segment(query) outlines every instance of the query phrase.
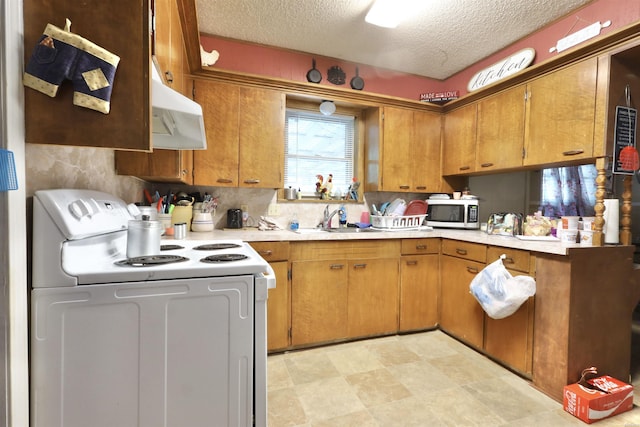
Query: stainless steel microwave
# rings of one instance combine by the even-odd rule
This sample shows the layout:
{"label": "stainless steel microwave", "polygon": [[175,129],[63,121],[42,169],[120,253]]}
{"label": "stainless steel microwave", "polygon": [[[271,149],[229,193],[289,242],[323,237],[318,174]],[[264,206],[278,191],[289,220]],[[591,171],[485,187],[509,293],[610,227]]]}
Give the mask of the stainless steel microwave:
{"label": "stainless steel microwave", "polygon": [[428,199],[427,221],[427,225],[436,228],[479,229],[479,208],[477,199]]}

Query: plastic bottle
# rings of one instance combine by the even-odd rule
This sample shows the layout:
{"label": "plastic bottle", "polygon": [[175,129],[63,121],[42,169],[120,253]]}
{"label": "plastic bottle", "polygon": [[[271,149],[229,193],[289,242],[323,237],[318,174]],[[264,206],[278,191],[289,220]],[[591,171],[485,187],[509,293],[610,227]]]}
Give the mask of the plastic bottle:
{"label": "plastic bottle", "polygon": [[297,199],[300,200],[302,199],[302,195],[301,190],[302,189],[298,188],[297,195]]}
{"label": "plastic bottle", "polygon": [[340,214],[339,221],[340,227],[342,228],[346,227],[347,221],[347,214],[346,209],[344,205],[340,205],[340,211],[339,216]]}
{"label": "plastic bottle", "polygon": [[297,231],[299,228],[299,223],[296,212],[294,213],[291,219],[289,226],[291,231]]}

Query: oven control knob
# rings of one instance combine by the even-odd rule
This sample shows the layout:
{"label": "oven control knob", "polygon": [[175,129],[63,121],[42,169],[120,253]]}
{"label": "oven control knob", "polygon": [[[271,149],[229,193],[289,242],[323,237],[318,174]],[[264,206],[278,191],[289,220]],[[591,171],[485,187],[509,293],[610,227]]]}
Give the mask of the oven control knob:
{"label": "oven control knob", "polygon": [[90,216],[92,212],[90,205],[84,200],[79,199],[74,201],[69,204],[69,210],[73,217],[79,220],[86,216]]}

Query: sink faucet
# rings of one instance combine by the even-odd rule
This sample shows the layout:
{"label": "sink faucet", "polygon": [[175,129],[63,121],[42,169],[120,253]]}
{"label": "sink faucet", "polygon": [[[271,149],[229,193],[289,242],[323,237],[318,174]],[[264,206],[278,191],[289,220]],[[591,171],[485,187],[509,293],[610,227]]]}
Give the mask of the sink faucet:
{"label": "sink faucet", "polygon": [[327,230],[331,228],[331,221],[333,217],[337,214],[342,214],[344,210],[340,209],[336,209],[330,213],[329,210],[329,205],[327,205],[324,210],[324,212],[322,224],[322,228],[323,230]]}

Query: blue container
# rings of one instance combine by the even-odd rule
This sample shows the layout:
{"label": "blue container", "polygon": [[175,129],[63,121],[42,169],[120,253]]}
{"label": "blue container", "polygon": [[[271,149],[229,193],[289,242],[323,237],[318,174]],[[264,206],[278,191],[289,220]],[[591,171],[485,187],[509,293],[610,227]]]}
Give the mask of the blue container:
{"label": "blue container", "polygon": [[16,190],[18,186],[14,157],[13,153],[10,150],[0,149],[0,191]]}

